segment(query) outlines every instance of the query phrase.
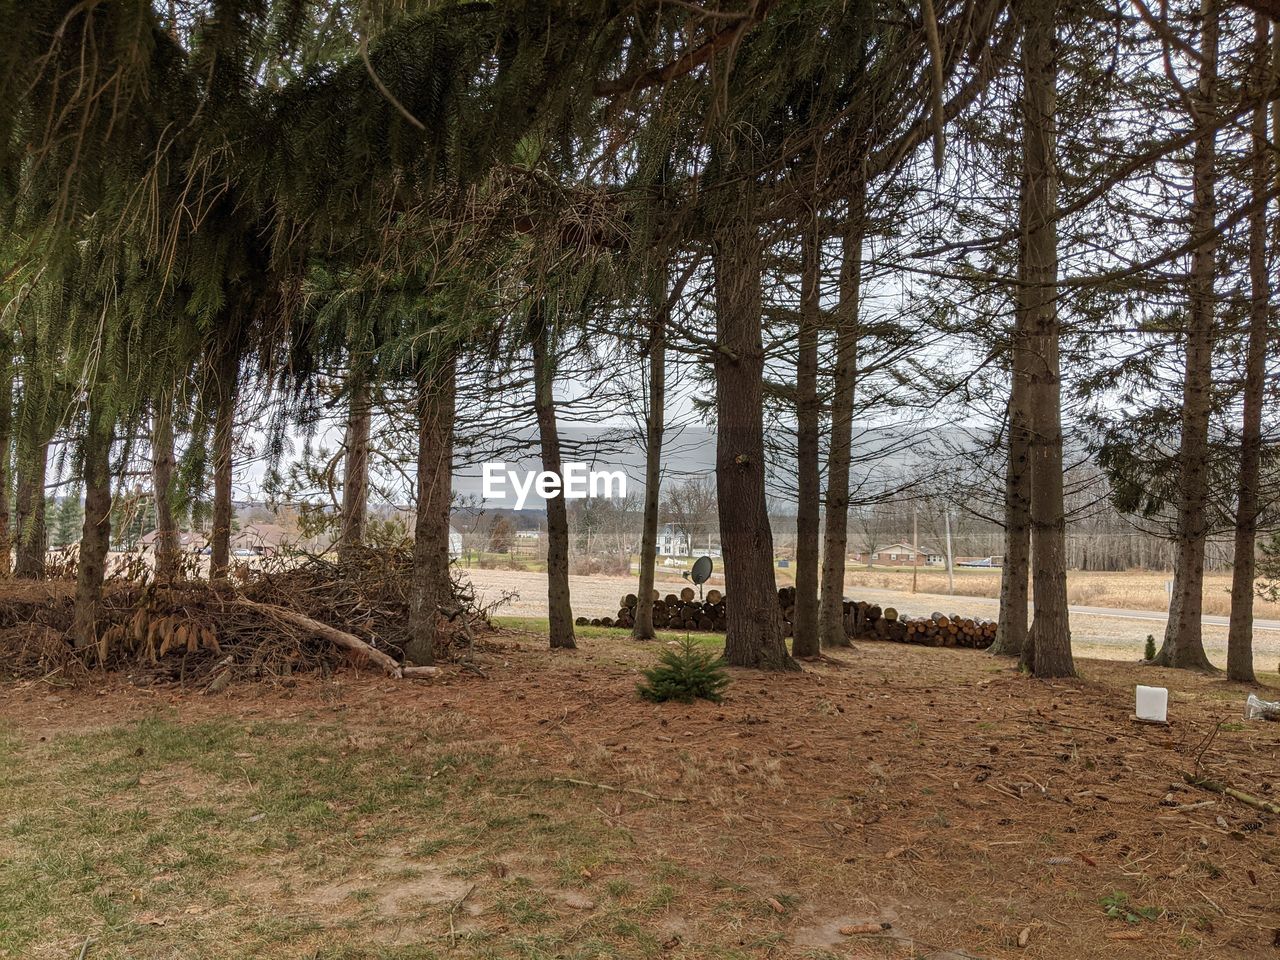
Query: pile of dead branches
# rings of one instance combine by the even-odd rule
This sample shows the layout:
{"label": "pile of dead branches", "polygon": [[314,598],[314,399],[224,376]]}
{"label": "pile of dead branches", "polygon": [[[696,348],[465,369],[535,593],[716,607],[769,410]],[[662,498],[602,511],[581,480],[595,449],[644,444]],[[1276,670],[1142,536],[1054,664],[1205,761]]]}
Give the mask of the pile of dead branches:
{"label": "pile of dead branches", "polygon": [[[402,650],[410,638],[412,553],[408,548],[369,549],[341,564],[326,556],[289,557],[253,571],[242,570],[234,585],[213,586],[201,580],[164,585],[147,580],[117,579],[108,584],[100,609],[95,647],[73,652],[67,637],[72,615],[71,584],[58,583],[14,585],[0,593],[0,660],[9,671],[22,673],[77,672],[87,667],[108,667],[155,679],[227,684],[230,678],[273,678],[311,671],[326,672],[350,661],[398,676],[405,674]],[[470,584],[455,577],[452,598],[438,610],[437,658],[470,658],[479,637],[491,631],[489,619],[494,606],[480,607]]]}

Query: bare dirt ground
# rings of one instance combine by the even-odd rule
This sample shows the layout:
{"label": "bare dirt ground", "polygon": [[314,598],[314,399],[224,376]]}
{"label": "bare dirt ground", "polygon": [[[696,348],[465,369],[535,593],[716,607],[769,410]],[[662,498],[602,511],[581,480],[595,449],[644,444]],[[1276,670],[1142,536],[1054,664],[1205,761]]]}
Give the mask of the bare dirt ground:
{"label": "bare dirt ground", "polygon": [[[1072,616],[1072,641],[1076,655],[1133,662],[1141,658],[1146,636],[1151,633],[1159,644],[1165,624],[1160,620],[1133,620],[1089,614],[1077,614]],[[850,585],[845,595],[897,607],[901,612],[925,616],[936,610],[973,617],[995,618],[996,603],[986,598],[918,593]],[[532,572],[470,569],[465,572],[480,591],[494,599],[504,591],[515,591],[519,597],[499,612],[515,616],[546,617],[546,574]],[[570,577],[575,614],[596,617],[616,615],[620,598],[636,588],[634,578],[594,575]],[[1275,672],[1280,661],[1280,632],[1259,630],[1255,634],[1255,661],[1260,671]],[[1226,666],[1226,627],[1205,625],[1204,636],[1207,654],[1218,666]],[[660,581],[659,589],[678,589],[678,575],[668,574],[670,579]],[[716,577],[712,582],[722,585],[722,578]]]}
{"label": "bare dirt ground", "polygon": [[[1,893],[0,956],[73,957],[85,942],[92,958],[243,957],[805,958],[811,960],[1004,958],[1275,958],[1280,940],[1280,835],[1277,817],[1184,783],[1182,773],[1200,769],[1260,796],[1280,800],[1280,724],[1238,721],[1245,690],[1212,677],[1083,660],[1081,681],[1034,682],[981,652],[871,643],[790,676],[736,670],[724,704],[648,705],[634,694],[638,668],[653,661],[654,645],[586,639],[577,651],[548,652],[543,636],[508,635],[482,657],[483,676],[449,667],[438,682],[393,681],[350,672],[239,686],[211,698],[169,687],[137,689],[117,674],[76,689],[29,681],[0,683],[0,860],[13,900]],[[1130,723],[1134,681],[1166,683],[1173,693],[1169,728]]]}

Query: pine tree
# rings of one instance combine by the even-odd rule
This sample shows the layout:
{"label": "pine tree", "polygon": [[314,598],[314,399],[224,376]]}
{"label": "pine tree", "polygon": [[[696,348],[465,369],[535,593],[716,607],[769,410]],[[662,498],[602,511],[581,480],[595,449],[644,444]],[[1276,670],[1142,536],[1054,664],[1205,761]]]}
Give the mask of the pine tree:
{"label": "pine tree", "polygon": [[51,545],[58,548],[64,547],[79,540],[83,516],[83,511],[80,493],[78,488],[62,499],[53,513],[53,534],[51,538]]}
{"label": "pine tree", "polygon": [[646,682],[638,685],[638,691],[644,699],[654,702],[678,701],[689,704],[700,698],[719,703],[730,680],[723,667],[724,661],[714,656],[687,635],[677,648],[666,648],[659,655],[660,665],[645,671]]}

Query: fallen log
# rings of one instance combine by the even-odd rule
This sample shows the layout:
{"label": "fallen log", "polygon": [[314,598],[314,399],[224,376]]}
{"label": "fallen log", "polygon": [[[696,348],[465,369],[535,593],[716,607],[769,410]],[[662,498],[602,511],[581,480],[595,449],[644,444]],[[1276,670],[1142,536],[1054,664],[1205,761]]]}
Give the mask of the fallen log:
{"label": "fallen log", "polygon": [[405,676],[401,666],[395,659],[352,634],[342,631],[302,614],[284,607],[238,598],[233,602],[255,610],[265,615],[290,623],[325,639],[337,646],[362,656],[394,677],[399,678]]}

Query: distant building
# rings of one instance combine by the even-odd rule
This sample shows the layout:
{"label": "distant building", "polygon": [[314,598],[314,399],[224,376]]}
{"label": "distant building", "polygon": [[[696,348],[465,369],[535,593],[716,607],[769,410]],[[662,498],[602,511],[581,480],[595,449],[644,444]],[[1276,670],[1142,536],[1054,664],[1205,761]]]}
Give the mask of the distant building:
{"label": "distant building", "polygon": [[234,556],[247,556],[271,557],[279,554],[290,546],[296,538],[292,538],[281,525],[269,523],[248,523],[232,533],[229,545]]}
{"label": "distant building", "polygon": [[925,550],[916,551],[910,544],[897,543],[872,549],[866,548],[857,548],[849,558],[856,563],[890,566],[903,566],[926,565],[944,562],[942,557],[928,554]]}
{"label": "distant building", "polygon": [[665,524],[657,533],[657,555],[665,557],[687,557],[691,555],[689,540],[687,536],[681,532],[672,524]]}
{"label": "distant building", "polygon": [[[179,552],[197,554],[203,552],[208,545],[207,538],[199,532],[187,531],[178,531],[178,538]],[[153,530],[139,538],[138,544],[141,549],[154,551],[159,536],[158,531]]]}
{"label": "distant building", "polygon": [[457,558],[462,556],[463,550],[463,539],[461,533],[457,531],[454,527],[449,526],[449,554],[451,558]]}

